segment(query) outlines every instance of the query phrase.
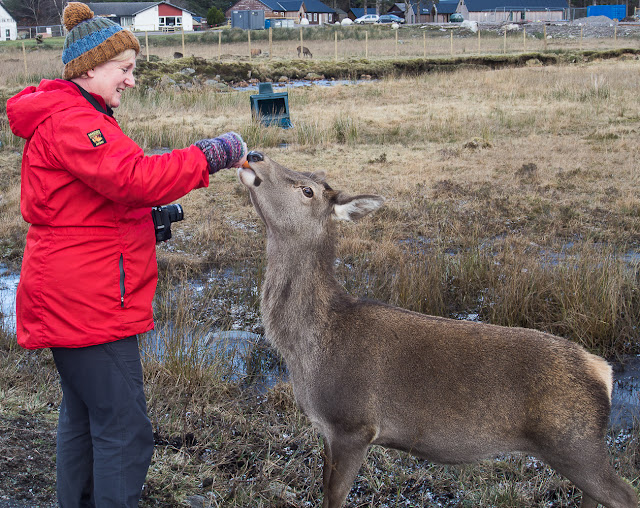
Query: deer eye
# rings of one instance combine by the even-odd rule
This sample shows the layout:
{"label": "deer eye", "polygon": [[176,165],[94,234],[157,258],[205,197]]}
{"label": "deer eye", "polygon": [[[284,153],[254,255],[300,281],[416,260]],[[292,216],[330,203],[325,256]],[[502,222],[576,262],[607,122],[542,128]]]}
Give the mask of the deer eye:
{"label": "deer eye", "polygon": [[309,187],[304,187],[303,186],[302,191],[305,197],[310,198],[312,198],[314,195],[313,189]]}

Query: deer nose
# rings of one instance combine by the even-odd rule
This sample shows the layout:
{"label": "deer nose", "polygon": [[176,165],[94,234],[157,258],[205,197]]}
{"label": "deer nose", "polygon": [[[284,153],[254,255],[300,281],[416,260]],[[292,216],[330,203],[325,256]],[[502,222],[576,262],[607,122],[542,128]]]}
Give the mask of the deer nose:
{"label": "deer nose", "polygon": [[252,151],[247,154],[247,160],[250,162],[257,162],[262,161],[264,160],[264,156],[261,152],[253,151]]}

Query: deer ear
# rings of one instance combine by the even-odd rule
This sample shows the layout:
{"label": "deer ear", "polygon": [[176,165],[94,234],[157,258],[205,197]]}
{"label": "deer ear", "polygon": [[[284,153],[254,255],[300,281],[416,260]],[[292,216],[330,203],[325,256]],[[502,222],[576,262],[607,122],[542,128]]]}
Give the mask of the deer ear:
{"label": "deer ear", "polygon": [[326,177],[326,173],[323,171],[316,171],[312,172],[301,172],[301,174],[310,178],[314,180],[315,181],[324,181]]}
{"label": "deer ear", "polygon": [[384,203],[384,198],[376,195],[360,195],[339,199],[343,196],[339,196],[334,206],[334,217],[339,220],[352,221],[357,220],[378,209]]}

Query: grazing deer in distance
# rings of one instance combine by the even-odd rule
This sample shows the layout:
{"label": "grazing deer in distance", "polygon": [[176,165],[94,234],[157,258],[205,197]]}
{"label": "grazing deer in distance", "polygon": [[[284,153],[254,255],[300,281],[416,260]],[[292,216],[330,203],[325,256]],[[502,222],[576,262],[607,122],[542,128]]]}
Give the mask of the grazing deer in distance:
{"label": "grazing deer in distance", "polygon": [[303,57],[309,56],[307,57],[312,58],[313,56],[309,49],[309,48],[302,46],[298,46],[297,49],[298,58],[300,58],[302,52]]}
{"label": "grazing deer in distance", "polygon": [[374,195],[351,196],[331,188],[320,174],[295,172],[280,166],[261,153],[250,152],[247,167],[238,169],[239,179],[249,190],[252,203],[267,229],[267,266],[262,292],[261,309],[267,337],[286,361],[297,403],[324,437],[323,508],[341,508],[370,445],[375,444],[406,451],[433,462],[452,464],[472,462],[507,452],[522,452],[541,458],[583,491],[582,508],[594,508],[600,503],[608,508],[637,508],[635,489],[617,475],[610,463],[604,439],[611,405],[612,369],[606,362],[571,341],[530,329],[505,327],[428,316],[381,303],[353,298],[340,286],[334,275],[336,235],[335,219],[357,220],[380,207],[384,199]]}

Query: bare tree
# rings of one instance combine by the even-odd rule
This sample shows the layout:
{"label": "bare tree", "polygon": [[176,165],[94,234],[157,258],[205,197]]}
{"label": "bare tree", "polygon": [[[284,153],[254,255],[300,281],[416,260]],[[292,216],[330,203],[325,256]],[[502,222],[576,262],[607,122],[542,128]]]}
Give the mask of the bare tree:
{"label": "bare tree", "polygon": [[61,24],[62,12],[68,0],[4,0],[4,6],[20,24],[24,24],[34,26]]}

